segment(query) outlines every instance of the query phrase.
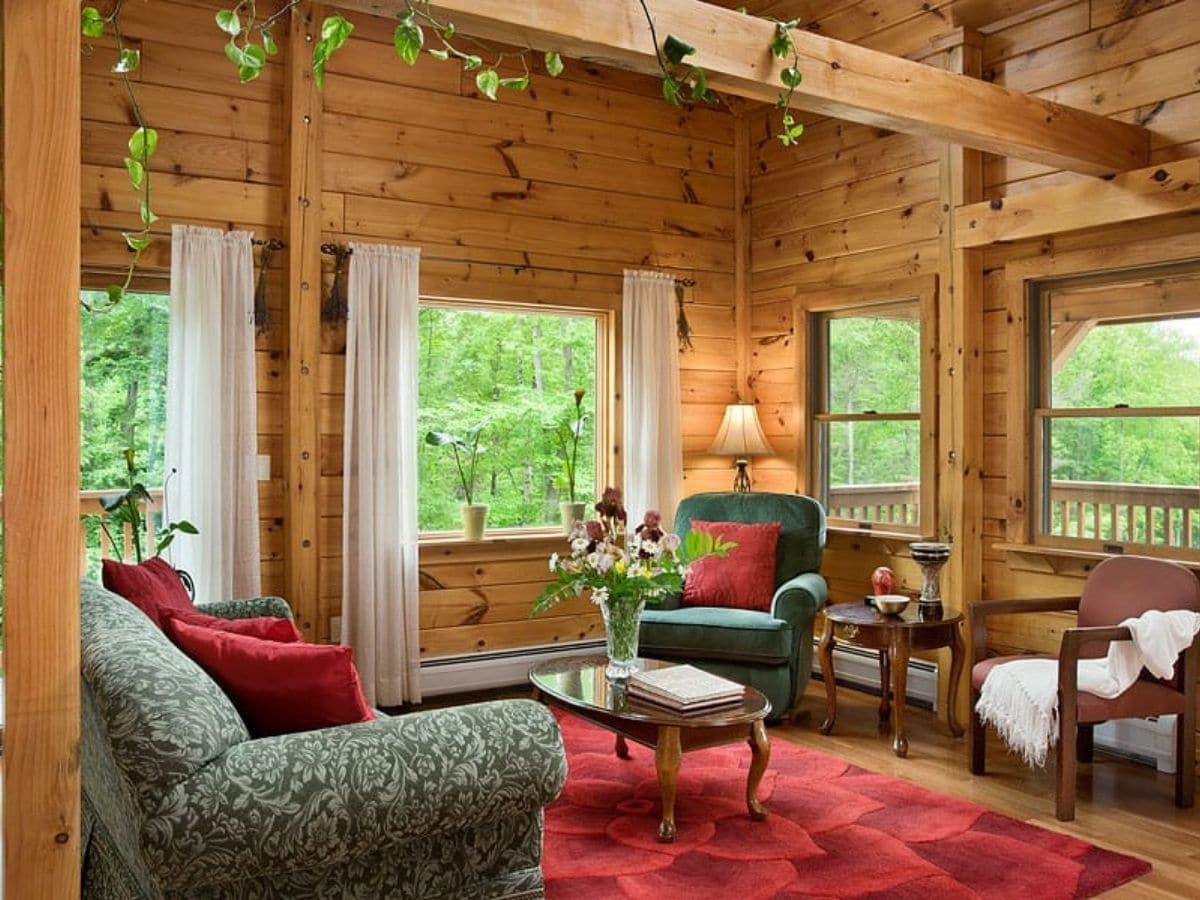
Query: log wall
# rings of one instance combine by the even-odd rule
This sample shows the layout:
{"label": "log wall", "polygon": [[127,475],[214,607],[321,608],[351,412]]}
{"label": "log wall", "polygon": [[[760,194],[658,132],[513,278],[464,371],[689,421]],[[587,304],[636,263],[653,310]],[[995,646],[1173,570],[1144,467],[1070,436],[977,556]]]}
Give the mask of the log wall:
{"label": "log wall", "polygon": [[[440,297],[552,304],[610,311],[618,327],[623,268],[661,268],[697,282],[686,294],[695,350],[681,354],[686,489],[724,489],[732,478],[728,460],[705,455],[726,403],[736,400],[734,116],[724,109],[676,110],[663,103],[656,80],[572,61],[557,81],[539,71],[528,94],[505,93],[498,104],[476,96],[474,80],[452,64],[424,58],[413,68],[397,59],[391,45],[392,22],[356,15],[352,42],[330,63],[319,124],[322,240],[412,244],[423,248],[422,292]],[[126,38],[143,53],[137,79],[146,117],[162,137],[152,164],[160,240],[147,257],[146,275],[165,275],[169,264],[169,230],[173,221],[252,229],[259,238],[286,237],[287,113],[284,64],[272,60],[260,80],[239,86],[207,3],[167,0],[126,7]],[[571,603],[531,623],[527,607],[545,579],[546,559],[561,540],[522,537],[473,545],[439,541],[422,548],[422,653],[432,656],[573,640],[600,633],[591,607]],[[83,261],[91,283],[100,283],[128,257],[120,233],[138,209],[122,167],[130,115],[118,81],[108,72],[112,43],[101,40],[83,62]],[[276,255],[269,287],[273,328],[258,340],[259,450],[271,457],[272,480],[260,484],[264,591],[285,593],[288,290],[286,252]],[[299,606],[301,625],[314,638],[326,640],[341,603],[341,506],[344,328],[323,324],[319,364],[319,595]],[[166,280],[149,278],[145,287],[166,290]]]}

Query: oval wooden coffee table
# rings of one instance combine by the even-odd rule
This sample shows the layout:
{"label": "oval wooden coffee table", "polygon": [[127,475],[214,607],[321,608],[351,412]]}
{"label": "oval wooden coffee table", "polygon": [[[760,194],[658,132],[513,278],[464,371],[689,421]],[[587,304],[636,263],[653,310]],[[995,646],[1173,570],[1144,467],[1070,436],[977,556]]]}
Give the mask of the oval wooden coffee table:
{"label": "oval wooden coffee table", "polygon": [[[947,720],[952,736],[961,737],[964,731],[957,721],[955,711],[958,683],[962,673],[965,651],[960,631],[961,613],[948,609],[935,613],[922,612],[914,602],[900,615],[885,615],[861,603],[843,603],[824,608],[825,626],[819,645],[819,653],[827,701],[826,719],[819,729],[825,736],[832,732],[837,713],[836,684],[833,666],[833,652],[839,640],[880,651],[881,698],[879,717],[881,729],[892,719],[894,753],[905,758],[909,748],[904,721],[904,711],[910,650],[928,650],[949,647],[951,652]],[[891,713],[892,696],[896,702],[894,717]]]}
{"label": "oval wooden coffee table", "polygon": [[[748,740],[752,755],[745,797],[751,818],[760,821],[767,817],[767,809],[757,798],[758,787],[769,763],[770,747],[764,721],[771,711],[770,701],[754,687],[746,687],[742,703],[707,712],[679,714],[628,695],[621,683],[610,682],[605,675],[606,657],[590,657],[549,661],[532,668],[529,677],[539,699],[616,733],[615,756],[628,760],[627,739],[654,750],[658,782],[662,800],[662,817],[657,836],[661,842],[673,842],[676,832],[674,812],[677,781],[683,752],[726,744],[742,739]],[[677,664],[645,658],[638,663],[643,671]]]}

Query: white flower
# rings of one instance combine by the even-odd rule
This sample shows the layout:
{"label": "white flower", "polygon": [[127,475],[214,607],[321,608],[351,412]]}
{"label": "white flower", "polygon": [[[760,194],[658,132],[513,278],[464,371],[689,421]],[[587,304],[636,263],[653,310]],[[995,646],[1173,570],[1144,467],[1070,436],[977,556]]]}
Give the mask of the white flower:
{"label": "white flower", "polygon": [[587,549],[588,542],[586,538],[574,538],[571,542],[571,548],[573,553],[577,555],[583,554]]}
{"label": "white flower", "polygon": [[673,553],[677,551],[681,544],[681,540],[677,534],[672,533],[668,533],[663,536],[662,542],[664,549],[668,552]]}
{"label": "white flower", "polygon": [[615,562],[614,557],[607,552],[602,554],[598,554],[594,566],[597,572],[602,575],[611,570]]}
{"label": "white flower", "polygon": [[549,561],[549,572],[555,572],[559,562],[559,557],[556,551],[550,556]]}
{"label": "white flower", "polygon": [[592,602],[599,606],[608,599],[608,593],[607,589],[603,587],[599,587],[594,589],[591,596]]}

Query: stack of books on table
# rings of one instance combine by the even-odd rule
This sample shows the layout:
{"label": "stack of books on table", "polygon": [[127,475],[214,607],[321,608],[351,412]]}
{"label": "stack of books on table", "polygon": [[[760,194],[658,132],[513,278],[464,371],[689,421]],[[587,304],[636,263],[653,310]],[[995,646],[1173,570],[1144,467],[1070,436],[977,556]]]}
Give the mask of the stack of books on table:
{"label": "stack of books on table", "polygon": [[704,671],[690,665],[682,664],[673,666],[634,673],[630,678],[627,689],[630,696],[683,713],[707,711],[738,704],[742,701],[745,689],[743,685]]}

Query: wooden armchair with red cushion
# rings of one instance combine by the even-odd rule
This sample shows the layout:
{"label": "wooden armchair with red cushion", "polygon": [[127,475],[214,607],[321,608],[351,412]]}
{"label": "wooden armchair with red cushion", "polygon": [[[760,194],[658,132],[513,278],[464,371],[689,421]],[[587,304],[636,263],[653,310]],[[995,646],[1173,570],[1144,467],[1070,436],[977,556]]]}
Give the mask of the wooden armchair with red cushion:
{"label": "wooden armchair with red cushion", "polygon": [[1080,597],[976,602],[968,611],[971,633],[971,727],[969,732],[970,768],[975,775],[984,775],[986,727],[975,710],[985,678],[994,667],[1023,657],[1008,656],[986,657],[987,619],[992,616],[1040,612],[1077,611],[1078,625],[1064,631],[1058,655],[1041,658],[1058,658],[1059,732],[1056,748],[1057,787],[1056,816],[1065,822],[1074,819],[1077,762],[1091,762],[1094,725],[1111,720],[1177,714],[1175,797],[1177,806],[1191,807],[1194,801],[1198,642],[1193,642],[1177,662],[1173,680],[1158,680],[1143,670],[1139,680],[1119,696],[1109,700],[1077,689],[1079,659],[1105,657],[1110,642],[1132,640],[1129,629],[1119,623],[1152,610],[1200,610],[1200,582],[1186,567],[1164,560],[1134,556],[1106,558],[1089,574]]}

